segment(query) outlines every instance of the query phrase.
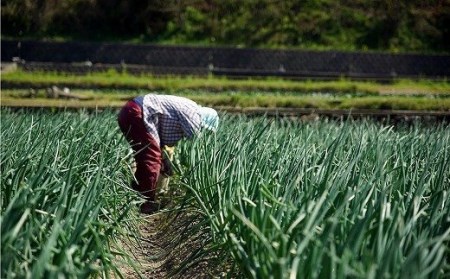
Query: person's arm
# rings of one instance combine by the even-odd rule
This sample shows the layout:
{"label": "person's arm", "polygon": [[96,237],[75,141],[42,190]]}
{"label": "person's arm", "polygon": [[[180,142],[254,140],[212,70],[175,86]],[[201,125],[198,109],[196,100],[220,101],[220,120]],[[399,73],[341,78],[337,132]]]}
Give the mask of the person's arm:
{"label": "person's arm", "polygon": [[162,164],[161,173],[165,175],[166,176],[172,176],[174,172],[172,168],[172,162],[174,154],[175,147],[170,147],[166,145],[162,149]]}

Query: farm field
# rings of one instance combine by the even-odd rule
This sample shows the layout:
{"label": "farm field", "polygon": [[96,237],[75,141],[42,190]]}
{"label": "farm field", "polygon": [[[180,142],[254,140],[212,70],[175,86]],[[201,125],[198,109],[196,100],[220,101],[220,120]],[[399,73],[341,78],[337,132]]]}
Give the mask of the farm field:
{"label": "farm field", "polygon": [[[135,75],[111,71],[78,75],[67,73],[45,72],[28,72],[17,70],[2,75],[2,106],[19,107],[57,107],[90,108],[120,107],[125,100],[140,94],[144,94],[152,91],[161,94],[174,94],[187,97],[203,105],[219,108],[253,108],[257,107],[270,109],[285,108],[308,108],[312,109],[347,110],[358,109],[377,110],[381,109],[393,110],[435,111],[447,113],[450,111],[450,83],[445,80],[397,80],[387,83],[356,81],[342,79],[326,81],[292,80],[276,78],[267,78],[231,79],[223,77],[177,76],[169,76]],[[48,96],[48,89],[55,86],[62,90],[66,86],[71,95],[57,96]]]}
{"label": "farm field", "polygon": [[[174,162],[176,172],[171,188],[181,192],[166,210],[174,218],[184,218],[178,231],[166,235],[173,249],[195,243],[188,256],[173,267],[173,276],[182,275],[212,257],[223,272],[210,276],[235,275],[245,278],[443,278],[450,276],[450,130],[445,123],[430,125],[415,123],[405,126],[388,126],[367,120],[340,122],[325,119],[309,122],[287,119],[250,118],[223,114],[218,133],[201,135],[197,141],[183,141],[178,145]],[[2,107],[1,144],[1,228],[1,278],[93,277],[104,277],[122,272],[118,266],[129,265],[142,272],[133,255],[120,244],[126,239],[134,243],[142,241],[139,227],[143,218],[135,211],[141,199],[127,187],[131,177],[131,153],[116,126],[116,112],[110,111],[89,114],[85,112],[11,111]],[[148,258],[158,257],[149,251]]]}
{"label": "farm field", "polygon": [[115,259],[126,262],[132,266],[132,262],[122,251],[119,240],[126,237],[137,237],[136,217],[132,217],[134,206],[139,200],[135,193],[126,190],[129,178],[128,162],[129,152],[115,129],[115,119],[109,114],[91,116],[81,113],[67,113],[57,114],[20,112],[16,114],[2,108],[1,116],[1,278],[56,278],[62,276],[68,278],[81,278],[93,275],[103,276],[108,273],[117,273]]}
{"label": "farm field", "polygon": [[373,81],[356,81],[344,78],[337,80],[306,80],[286,79],[274,77],[258,78],[230,78],[218,76],[182,76],[172,75],[132,74],[125,71],[121,72],[111,69],[107,71],[78,74],[66,72],[32,71],[24,71],[20,69],[16,69],[3,73],[1,81],[9,87],[23,87],[28,88],[33,86],[42,87],[53,85],[66,86],[77,88],[117,89],[156,90],[178,91],[183,90],[200,90],[216,92],[225,91],[255,91],[272,92],[276,91],[287,92],[291,91],[304,92],[364,93],[373,94],[387,94],[391,93],[410,94],[427,93],[448,95],[450,90],[450,84],[447,79],[436,80],[420,79],[422,80],[396,79],[389,82],[380,83]]}
{"label": "farm field", "polygon": [[[184,160],[181,165],[188,166],[182,173],[181,181],[188,189],[186,198],[202,220],[200,224],[212,232],[205,245],[213,250],[220,248],[231,256],[242,273],[251,278],[442,278],[449,275],[450,199],[448,192],[450,188],[450,133],[448,127],[391,127],[369,122],[330,122],[322,121],[305,124],[283,120],[271,122],[265,119],[248,119],[236,118],[225,121],[216,137],[206,137],[200,141],[183,146],[181,154]],[[194,235],[199,228],[191,228]]]}

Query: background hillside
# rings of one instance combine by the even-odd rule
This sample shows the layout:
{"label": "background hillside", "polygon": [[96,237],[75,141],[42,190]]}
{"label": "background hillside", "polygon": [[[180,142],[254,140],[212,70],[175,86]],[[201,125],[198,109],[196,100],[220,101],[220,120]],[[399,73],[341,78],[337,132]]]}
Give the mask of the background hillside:
{"label": "background hillside", "polygon": [[397,52],[448,53],[450,49],[450,0],[378,0],[374,1],[362,0],[308,0],[304,1],[284,0],[252,0],[248,1],[220,0],[199,1],[195,0],[167,0],[163,1],[121,0],[10,0],[2,2],[2,37],[71,40],[80,40],[146,42],[170,44],[225,45],[231,46],[277,48],[392,51]]}

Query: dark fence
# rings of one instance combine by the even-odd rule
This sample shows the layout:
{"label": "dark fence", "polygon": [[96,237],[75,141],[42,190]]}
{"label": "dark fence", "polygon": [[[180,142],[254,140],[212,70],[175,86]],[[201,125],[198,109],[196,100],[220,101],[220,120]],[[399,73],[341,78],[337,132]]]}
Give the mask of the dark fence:
{"label": "dark fence", "polygon": [[209,74],[236,76],[276,76],[302,78],[331,78],[346,77],[358,79],[390,79],[398,77],[411,78],[445,78],[450,77],[450,55],[394,54],[326,51],[308,51],[274,50],[227,48],[170,46],[99,43],[75,42],[59,43],[49,42],[1,40],[1,61],[7,61],[18,60],[25,69],[41,69],[75,71],[93,71],[104,70],[108,68],[125,69],[131,72],[150,72],[156,74]]}

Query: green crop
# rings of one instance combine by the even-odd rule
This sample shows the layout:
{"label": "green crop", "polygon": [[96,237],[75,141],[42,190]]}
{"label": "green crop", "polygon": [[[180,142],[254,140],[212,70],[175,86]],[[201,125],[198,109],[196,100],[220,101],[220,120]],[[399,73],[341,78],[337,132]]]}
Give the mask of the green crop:
{"label": "green crop", "polygon": [[186,266],[214,254],[232,261],[239,272],[250,278],[438,278],[450,276],[450,129],[444,125],[426,126],[415,124],[408,126],[386,126],[368,121],[329,122],[323,121],[306,124],[298,121],[284,120],[251,119],[238,117],[225,117],[218,132],[213,136],[202,135],[197,141],[185,142],[178,150],[178,162],[181,173],[181,182],[187,193],[181,210],[188,210],[196,218],[181,238],[188,239],[202,234],[203,245],[193,253],[189,261],[182,264],[178,272],[183,272]]}
{"label": "green crop", "polygon": [[103,277],[115,274],[120,275],[118,260],[130,263],[129,258],[117,242],[124,237],[136,237],[135,222],[132,217],[134,205],[138,200],[135,193],[127,189],[130,173],[127,168],[128,148],[116,127],[115,118],[109,113],[90,115],[83,113],[45,113],[13,112],[2,109],[1,116],[1,271],[1,278],[85,278],[96,274]]}
{"label": "green crop", "polygon": [[[185,194],[175,208],[176,213],[183,212],[185,227],[170,235],[172,242],[187,248],[192,252],[173,272],[181,272],[204,260],[219,260],[227,270],[252,278],[443,278],[450,275],[450,129],[444,125],[387,126],[369,121],[350,121],[344,122],[322,121],[305,123],[295,120],[223,116],[217,134],[201,134],[197,140],[181,142],[177,149],[175,166],[179,176],[174,181],[184,188]],[[1,113],[1,278],[107,277],[114,274],[121,276],[120,264],[134,265],[119,243],[124,237],[137,238],[135,208],[139,198],[128,186],[130,178],[130,150],[117,128],[115,113],[88,114],[84,113],[13,112],[3,109]],[[189,246],[190,241],[195,242],[195,247]]]}

